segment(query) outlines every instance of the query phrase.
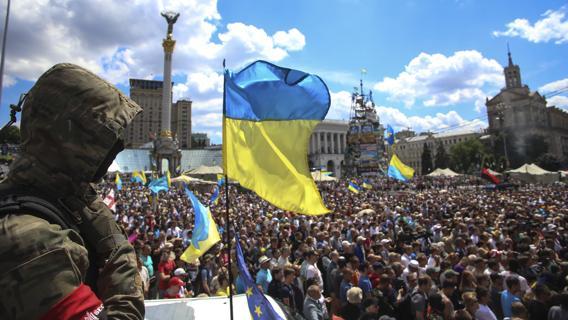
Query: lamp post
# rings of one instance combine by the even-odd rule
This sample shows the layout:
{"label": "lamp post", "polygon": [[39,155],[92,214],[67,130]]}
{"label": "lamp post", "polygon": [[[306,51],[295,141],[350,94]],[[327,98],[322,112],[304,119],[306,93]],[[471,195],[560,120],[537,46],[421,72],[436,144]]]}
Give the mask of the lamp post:
{"label": "lamp post", "polygon": [[504,127],[504,119],[505,121],[504,111],[506,107],[504,103],[499,103],[496,107],[496,115],[497,115],[496,119],[499,121],[501,134],[503,140],[503,144],[504,152],[506,163],[506,168],[509,168],[510,164],[509,157],[508,158],[507,142],[506,133]]}

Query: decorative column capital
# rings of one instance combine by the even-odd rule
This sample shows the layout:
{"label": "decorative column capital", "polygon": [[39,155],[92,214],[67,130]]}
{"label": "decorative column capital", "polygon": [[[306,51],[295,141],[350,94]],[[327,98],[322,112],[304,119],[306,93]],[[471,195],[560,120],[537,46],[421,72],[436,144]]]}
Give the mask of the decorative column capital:
{"label": "decorative column capital", "polygon": [[170,130],[162,130],[160,133],[160,137],[167,138],[172,138],[172,131]]}
{"label": "decorative column capital", "polygon": [[162,46],[163,46],[165,54],[166,53],[173,53],[175,46],[176,41],[172,39],[171,34],[169,34],[167,38],[163,40]]}

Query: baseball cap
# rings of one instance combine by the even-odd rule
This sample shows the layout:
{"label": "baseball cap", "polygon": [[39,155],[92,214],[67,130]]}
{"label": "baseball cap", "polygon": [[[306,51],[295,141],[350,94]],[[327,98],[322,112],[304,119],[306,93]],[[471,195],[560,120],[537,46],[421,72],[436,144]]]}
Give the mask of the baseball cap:
{"label": "baseball cap", "polygon": [[176,277],[171,277],[168,283],[168,286],[173,286],[177,285],[181,286],[185,286],[185,282],[183,282],[180,278]]}
{"label": "baseball cap", "polygon": [[419,262],[416,260],[411,260],[409,264],[409,266],[416,267],[414,268],[419,268]]}

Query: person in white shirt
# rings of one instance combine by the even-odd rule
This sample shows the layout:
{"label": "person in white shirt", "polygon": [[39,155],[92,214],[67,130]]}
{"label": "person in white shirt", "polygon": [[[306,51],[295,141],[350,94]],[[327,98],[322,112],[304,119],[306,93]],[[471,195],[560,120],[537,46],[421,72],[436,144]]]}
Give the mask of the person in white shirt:
{"label": "person in white shirt", "polygon": [[479,309],[475,313],[475,320],[497,320],[497,317],[489,307],[488,305],[490,298],[489,292],[486,288],[480,287],[476,287],[476,293],[479,305]]}
{"label": "person in white shirt", "polygon": [[308,265],[306,273],[306,280],[312,279],[313,278],[316,280],[317,284],[321,288],[323,288],[323,279],[321,273],[321,271],[317,268],[316,264],[319,258],[317,253],[313,251],[310,251],[307,256]]}
{"label": "person in white shirt", "polygon": [[[510,276],[514,276],[518,277],[520,285],[521,295],[523,295],[528,292],[530,288],[526,279],[522,276],[516,272],[520,269],[520,265],[517,259],[510,259],[509,262],[509,266],[508,270],[501,272],[501,276],[502,275],[504,279],[506,279]],[[504,286],[505,290],[509,290],[506,284],[506,282],[504,282]]]}

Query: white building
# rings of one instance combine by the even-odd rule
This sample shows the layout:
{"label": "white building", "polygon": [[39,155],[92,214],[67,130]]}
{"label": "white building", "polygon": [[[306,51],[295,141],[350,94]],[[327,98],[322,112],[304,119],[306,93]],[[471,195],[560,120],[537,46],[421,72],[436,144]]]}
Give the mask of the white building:
{"label": "white building", "polygon": [[325,120],[317,125],[311,137],[309,145],[308,158],[310,168],[318,168],[325,167],[328,171],[333,172],[335,177],[341,177],[341,168],[344,161],[344,156],[346,148],[346,139],[349,125],[347,121],[333,120]]}
{"label": "white building", "polygon": [[397,140],[394,146],[395,151],[400,160],[407,165],[415,169],[416,174],[419,175],[422,173],[422,155],[425,143],[430,149],[432,157],[432,162],[434,165],[438,143],[441,142],[447,154],[449,155],[451,146],[472,139],[478,139],[482,133],[471,130],[463,130],[461,131],[457,131],[442,133],[426,133],[416,136],[408,137]]}

